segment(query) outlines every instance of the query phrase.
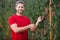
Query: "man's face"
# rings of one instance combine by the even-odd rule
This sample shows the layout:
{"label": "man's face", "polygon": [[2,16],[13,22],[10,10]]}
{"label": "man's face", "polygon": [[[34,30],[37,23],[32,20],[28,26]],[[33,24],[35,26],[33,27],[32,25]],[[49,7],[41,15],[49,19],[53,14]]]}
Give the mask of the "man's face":
{"label": "man's face", "polygon": [[23,3],[18,3],[16,6],[16,11],[19,13],[23,13],[23,12],[25,8]]}

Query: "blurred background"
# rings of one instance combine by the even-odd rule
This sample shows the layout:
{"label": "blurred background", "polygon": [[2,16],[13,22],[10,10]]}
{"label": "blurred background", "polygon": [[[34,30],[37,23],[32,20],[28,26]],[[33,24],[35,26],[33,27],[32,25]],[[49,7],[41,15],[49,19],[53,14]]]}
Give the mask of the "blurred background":
{"label": "blurred background", "polygon": [[[52,0],[52,5],[51,3],[52,11],[52,29],[49,25],[49,16],[47,15],[44,20],[40,23],[39,23],[38,27],[35,32],[30,32],[30,29],[29,32],[29,40],[49,40],[50,37],[49,32],[51,29],[52,31],[52,37],[53,39],[51,40],[60,40],[60,0]],[[15,2],[19,0],[0,0],[0,40],[11,40],[11,34],[9,28],[8,20],[9,16],[13,15],[16,11],[15,8]],[[32,22],[33,23],[35,23],[38,17],[44,15],[45,13],[49,13],[49,0],[21,0],[24,1],[26,9],[25,7],[25,10],[24,15],[28,16]]]}

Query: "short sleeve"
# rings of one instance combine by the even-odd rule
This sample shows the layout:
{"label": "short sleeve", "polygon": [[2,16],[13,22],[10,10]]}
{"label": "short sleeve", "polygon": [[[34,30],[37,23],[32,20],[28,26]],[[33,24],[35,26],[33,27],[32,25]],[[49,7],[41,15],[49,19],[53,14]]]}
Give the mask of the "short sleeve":
{"label": "short sleeve", "polygon": [[14,19],[15,18],[10,17],[8,20],[9,25],[11,25],[15,23],[16,23]]}

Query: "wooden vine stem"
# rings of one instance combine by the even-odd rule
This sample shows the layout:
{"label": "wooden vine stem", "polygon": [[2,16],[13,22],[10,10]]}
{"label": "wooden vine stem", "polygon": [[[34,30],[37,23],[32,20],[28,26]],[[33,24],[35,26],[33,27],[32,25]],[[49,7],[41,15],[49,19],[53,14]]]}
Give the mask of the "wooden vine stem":
{"label": "wooden vine stem", "polygon": [[[50,28],[52,28],[52,9],[51,4],[52,4],[52,0],[49,0],[49,20]],[[52,29],[50,31],[50,40],[52,40]]]}

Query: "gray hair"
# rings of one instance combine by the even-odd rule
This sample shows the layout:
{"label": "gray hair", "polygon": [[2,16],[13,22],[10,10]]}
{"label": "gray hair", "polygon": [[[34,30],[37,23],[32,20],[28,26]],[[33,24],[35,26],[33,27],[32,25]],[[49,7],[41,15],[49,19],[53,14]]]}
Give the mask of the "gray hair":
{"label": "gray hair", "polygon": [[15,6],[20,3],[24,4],[24,2],[22,1],[17,1],[15,4]]}

